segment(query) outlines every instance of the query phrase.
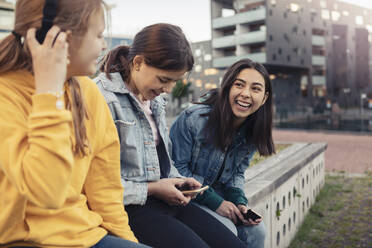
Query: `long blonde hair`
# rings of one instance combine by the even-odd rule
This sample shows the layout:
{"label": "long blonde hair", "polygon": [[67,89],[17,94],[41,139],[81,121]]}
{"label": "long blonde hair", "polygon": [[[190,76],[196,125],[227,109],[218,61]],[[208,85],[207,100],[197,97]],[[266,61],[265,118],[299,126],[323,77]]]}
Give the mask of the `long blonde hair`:
{"label": "long blonde hair", "polygon": [[[71,30],[72,35],[84,35],[88,28],[90,16],[105,5],[104,0],[58,0],[57,15],[53,23],[57,25],[63,30]],[[67,81],[70,94],[66,94],[67,108],[72,111],[73,119],[74,133],[76,142],[74,148],[75,154],[87,155],[86,148],[89,147],[84,120],[88,117],[81,91],[80,86],[76,78],[72,77]],[[33,73],[32,66],[32,59],[28,48],[26,38],[24,45],[15,35],[11,34],[0,41],[0,74],[10,71],[21,70],[26,70]],[[46,0],[17,0],[15,11],[15,19],[14,32],[25,38],[28,29],[33,27],[40,28],[43,15],[43,7]]]}

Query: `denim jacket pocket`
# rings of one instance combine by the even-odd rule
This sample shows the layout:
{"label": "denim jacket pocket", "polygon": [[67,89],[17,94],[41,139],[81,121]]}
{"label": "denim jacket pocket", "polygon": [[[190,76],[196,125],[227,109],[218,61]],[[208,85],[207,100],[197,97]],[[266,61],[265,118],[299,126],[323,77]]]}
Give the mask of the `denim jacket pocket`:
{"label": "denim jacket pocket", "polygon": [[136,153],[141,152],[137,146],[139,136],[138,131],[136,125],[136,120],[115,120],[115,124],[116,124],[119,135],[121,147],[126,149],[121,149],[120,155],[121,157],[121,164],[122,168],[121,171],[122,177],[134,179],[143,178],[145,174],[143,167],[143,161],[142,156]]}

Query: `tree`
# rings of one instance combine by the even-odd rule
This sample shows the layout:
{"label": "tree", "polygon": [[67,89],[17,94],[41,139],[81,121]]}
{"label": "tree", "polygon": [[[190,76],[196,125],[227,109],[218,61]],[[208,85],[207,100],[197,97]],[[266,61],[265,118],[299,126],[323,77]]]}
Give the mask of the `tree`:
{"label": "tree", "polygon": [[172,100],[177,99],[178,99],[178,106],[180,109],[181,103],[182,98],[186,97],[189,95],[190,91],[189,89],[191,85],[191,82],[187,82],[182,80],[178,80],[176,83],[175,87],[173,89],[171,94],[172,96]]}

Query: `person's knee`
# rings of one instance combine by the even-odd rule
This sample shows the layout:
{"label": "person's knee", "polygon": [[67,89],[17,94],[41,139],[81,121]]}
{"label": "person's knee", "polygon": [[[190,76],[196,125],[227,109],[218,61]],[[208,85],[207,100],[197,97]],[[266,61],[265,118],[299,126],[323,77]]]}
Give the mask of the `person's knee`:
{"label": "person's knee", "polygon": [[226,218],[226,220],[222,221],[221,221],[229,230],[235,234],[236,237],[238,234],[237,228],[236,227],[234,223],[230,220]]}
{"label": "person's knee", "polygon": [[248,247],[257,248],[263,248],[264,246],[265,239],[266,235],[266,228],[263,222],[259,224],[254,226],[245,226],[241,228],[238,228],[238,235],[240,239],[248,245]]}
{"label": "person's knee", "polygon": [[261,223],[255,226],[254,227],[252,231],[253,231],[253,235],[257,237],[258,240],[260,240],[264,241],[266,236],[267,230],[266,232],[266,228],[263,222],[261,222]]}

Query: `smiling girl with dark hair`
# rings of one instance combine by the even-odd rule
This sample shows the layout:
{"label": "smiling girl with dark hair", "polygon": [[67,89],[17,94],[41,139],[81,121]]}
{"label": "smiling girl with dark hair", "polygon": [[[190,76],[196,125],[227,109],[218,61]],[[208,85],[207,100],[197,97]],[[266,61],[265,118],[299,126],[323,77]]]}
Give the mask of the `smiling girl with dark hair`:
{"label": "smiling girl with dark hair", "polygon": [[[248,247],[263,247],[265,234],[264,226],[260,219],[256,221],[243,219],[243,214],[247,212],[247,199],[244,193],[244,172],[249,167],[249,162],[256,150],[262,155],[269,155],[275,153],[272,137],[272,88],[268,73],[263,66],[248,59],[244,59],[237,62],[228,69],[223,78],[220,88],[211,91],[204,96],[205,100],[181,113],[172,126],[170,136],[173,146],[172,157],[178,170],[183,176],[194,177],[202,184],[211,186],[204,194],[197,197],[196,201],[207,211],[229,227],[232,231],[237,232],[240,239],[246,243]],[[236,228],[232,223],[243,223]]]}

